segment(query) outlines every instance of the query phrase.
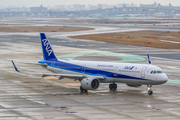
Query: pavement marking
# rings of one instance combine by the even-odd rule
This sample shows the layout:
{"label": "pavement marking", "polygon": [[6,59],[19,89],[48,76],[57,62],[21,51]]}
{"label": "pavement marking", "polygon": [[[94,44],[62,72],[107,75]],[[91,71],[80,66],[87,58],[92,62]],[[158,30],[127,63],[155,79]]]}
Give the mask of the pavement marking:
{"label": "pavement marking", "polygon": [[160,41],[171,43],[180,44],[180,42],[173,41],[161,40]]}
{"label": "pavement marking", "polygon": [[176,83],[180,84],[180,80],[176,79],[168,79],[167,83]]}
{"label": "pavement marking", "polygon": [[114,56],[122,58],[122,60],[116,61],[108,61],[111,62],[134,62],[145,61],[145,58],[141,57],[142,56],[127,54],[121,53],[117,53],[105,51],[93,50],[88,50],[88,51],[73,53],[60,56],[57,57],[60,59],[64,59],[68,58],[75,59],[77,57],[91,54],[96,53],[97,53],[110,56]]}
{"label": "pavement marking", "polygon": [[163,69],[163,72],[180,72],[180,70],[176,69]]}

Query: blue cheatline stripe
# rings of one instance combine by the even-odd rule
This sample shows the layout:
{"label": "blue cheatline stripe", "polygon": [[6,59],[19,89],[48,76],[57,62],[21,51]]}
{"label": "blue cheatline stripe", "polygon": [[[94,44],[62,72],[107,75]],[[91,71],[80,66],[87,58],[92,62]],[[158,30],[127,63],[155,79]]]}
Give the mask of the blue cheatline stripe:
{"label": "blue cheatline stripe", "polygon": [[151,81],[151,80],[139,78],[129,76],[120,74],[117,74],[117,76],[112,75],[115,73],[101,70],[98,70],[87,67],[84,68],[86,68],[85,73],[82,71],[82,68],[83,66],[73,64],[60,61],[46,61],[48,65],[49,66],[61,69],[68,70],[74,72],[82,73],[94,76],[104,76],[106,78],[119,78],[130,79],[145,80]]}

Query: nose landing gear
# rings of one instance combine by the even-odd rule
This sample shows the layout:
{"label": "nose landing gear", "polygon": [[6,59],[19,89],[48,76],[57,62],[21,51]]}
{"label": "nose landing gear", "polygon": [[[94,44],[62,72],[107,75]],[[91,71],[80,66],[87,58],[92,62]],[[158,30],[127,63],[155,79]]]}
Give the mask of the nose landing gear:
{"label": "nose landing gear", "polygon": [[153,91],[151,89],[152,85],[147,85],[148,89],[148,95],[152,95],[153,93]]}

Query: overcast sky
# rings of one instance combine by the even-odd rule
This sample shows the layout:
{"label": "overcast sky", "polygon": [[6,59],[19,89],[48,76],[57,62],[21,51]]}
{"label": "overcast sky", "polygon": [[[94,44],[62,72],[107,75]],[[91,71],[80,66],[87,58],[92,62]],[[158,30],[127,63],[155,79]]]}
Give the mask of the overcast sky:
{"label": "overcast sky", "polygon": [[62,5],[77,4],[91,4],[95,5],[100,4],[111,4],[126,3],[144,4],[151,4],[155,2],[160,3],[163,5],[169,5],[170,2],[173,6],[180,6],[180,0],[155,0],[157,1],[149,0],[0,0],[0,6],[25,6],[29,7],[32,6],[41,6],[39,5],[48,6],[60,5],[64,4]]}

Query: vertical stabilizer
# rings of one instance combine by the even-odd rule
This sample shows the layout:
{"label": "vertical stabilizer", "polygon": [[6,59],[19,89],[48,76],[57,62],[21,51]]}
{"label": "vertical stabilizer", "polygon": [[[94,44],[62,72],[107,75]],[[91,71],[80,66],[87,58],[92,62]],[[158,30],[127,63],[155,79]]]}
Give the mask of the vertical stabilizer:
{"label": "vertical stabilizer", "polygon": [[44,60],[52,60],[56,61],[57,59],[50,44],[50,43],[46,37],[44,33],[40,33],[41,42],[42,48],[42,49]]}

